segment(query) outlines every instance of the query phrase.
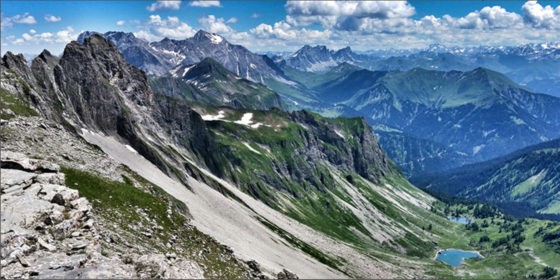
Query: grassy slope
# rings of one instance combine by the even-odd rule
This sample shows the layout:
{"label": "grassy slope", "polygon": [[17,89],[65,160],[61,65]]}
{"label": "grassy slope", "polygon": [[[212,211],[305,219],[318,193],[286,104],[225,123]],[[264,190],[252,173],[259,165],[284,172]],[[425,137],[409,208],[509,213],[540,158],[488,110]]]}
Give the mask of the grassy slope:
{"label": "grassy slope", "polygon": [[[188,209],[184,204],[174,199],[158,187],[152,184],[137,174],[124,167],[127,176],[123,176],[123,182],[112,181],[87,172],[70,168],[63,168],[62,172],[66,174],[66,185],[79,191],[80,195],[86,197],[92,204],[94,211],[102,218],[117,225],[121,237],[133,244],[142,244],[162,254],[173,252],[182,255],[202,266],[205,271],[205,278],[247,278],[246,269],[229,253],[227,248],[188,224]],[[133,226],[140,224],[151,225],[149,218],[155,220],[164,230],[154,232],[153,237],[149,238],[139,233]],[[173,235],[177,236],[177,243],[171,248],[164,247]],[[147,214],[148,220],[134,210],[141,209]],[[171,216],[167,215],[167,209],[171,209]]]}
{"label": "grassy slope", "polygon": [[[404,192],[412,196],[430,201],[426,194],[412,186],[401,175],[392,175],[385,178],[377,186],[353,173],[346,173],[324,165],[325,171],[334,176],[335,180],[326,182],[330,187],[327,192],[314,188],[312,182],[305,181],[298,183],[281,177],[275,170],[275,162],[287,162],[299,160],[291,154],[302,142],[301,136],[305,128],[288,120],[283,112],[271,112],[254,111],[253,121],[271,125],[272,127],[262,126],[256,129],[229,122],[217,121],[208,123],[222,145],[230,150],[240,164],[235,167],[238,173],[237,184],[244,191],[264,201],[269,205],[311,227],[350,244],[369,255],[398,265],[409,262],[417,262],[406,266],[418,268],[418,264],[430,274],[436,276],[467,276],[471,274],[481,278],[517,277],[526,276],[532,273],[538,275],[542,266],[536,263],[527,251],[509,255],[499,250],[485,250],[473,241],[478,241],[483,233],[466,231],[462,225],[451,223],[437,206],[433,207],[433,211],[429,211],[412,203],[400,194]],[[356,190],[375,208],[391,219],[390,223],[378,221],[383,227],[399,229],[403,231],[389,242],[376,242],[358,217],[351,211],[340,204],[341,200],[351,205],[355,203],[347,188],[349,180],[352,189]],[[454,269],[433,260],[436,248],[430,241],[438,242],[438,248],[480,249],[486,257],[484,260],[469,262],[464,268]],[[545,260],[553,260],[556,255],[538,240],[529,236],[529,232],[541,225],[539,220],[528,220],[526,227],[527,237],[522,246],[534,249],[534,254]],[[356,127],[351,119],[332,119],[331,122],[335,124],[346,134],[351,133]],[[277,178],[284,189],[279,191],[262,180],[261,176],[272,176]],[[507,235],[499,232],[497,226],[484,229],[493,241]],[[245,111],[231,113],[225,118],[231,121],[239,120]],[[394,199],[408,211],[399,208],[390,198]],[[399,253],[395,248],[403,248],[406,254]],[[517,265],[513,272],[509,267],[511,263]],[[553,261],[549,265],[558,265]],[[286,145],[290,142],[296,146]],[[384,188],[386,184],[393,186]]]}

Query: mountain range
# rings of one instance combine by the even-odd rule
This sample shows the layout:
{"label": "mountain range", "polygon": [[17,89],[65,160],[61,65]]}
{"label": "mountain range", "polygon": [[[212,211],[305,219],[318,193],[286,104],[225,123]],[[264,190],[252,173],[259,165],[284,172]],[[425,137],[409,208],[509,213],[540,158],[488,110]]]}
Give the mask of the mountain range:
{"label": "mountain range", "polygon": [[[60,58],[53,57],[46,51],[33,60],[30,68],[22,56],[8,53],[2,58],[2,104],[4,114],[19,124],[22,109],[42,117],[54,127],[49,133],[62,129],[70,131],[73,142],[95,147],[104,157],[125,165],[119,172],[128,178],[142,178],[155,185],[186,205],[198,228],[246,258],[259,260],[261,270],[272,276],[283,269],[296,272],[302,277],[331,277],[376,275],[380,277],[422,275],[418,271],[398,269],[397,263],[412,262],[419,247],[431,248],[424,218],[428,217],[435,224],[450,222],[429,211],[433,198],[408,183],[382,151],[370,126],[362,119],[328,119],[306,112],[259,111],[197,104],[182,96],[154,92],[144,72],[127,63],[114,44],[94,33],[81,43],[75,42],[68,44]],[[214,61],[207,59],[193,66],[182,78],[190,80],[219,73],[229,76]],[[381,261],[371,251],[359,249],[374,247],[385,254],[404,254],[393,261]],[[72,160],[84,155],[67,153],[62,163],[80,164]],[[91,176],[105,173],[102,166],[93,165]],[[7,137],[17,137],[18,133],[6,129]],[[207,84],[218,92],[222,83]],[[62,150],[54,151],[52,146],[51,154],[65,154]],[[250,81],[244,81],[249,87],[253,86]]]}
{"label": "mountain range", "polygon": [[560,187],[560,140],[553,140],[525,148],[505,156],[480,163],[462,166],[445,172],[433,174],[425,174],[412,179],[416,185],[437,193],[472,199],[488,201],[499,204],[518,215],[529,216],[535,213],[560,215],[559,203]]}
{"label": "mountain range", "polygon": [[[232,44],[219,35],[200,30],[193,37],[182,40],[175,40],[166,38],[157,42],[148,42],[135,37],[133,33],[115,32],[108,32],[102,35],[115,44],[128,62],[150,74],[161,76],[167,74],[180,65],[185,66],[200,62],[206,58],[211,58],[217,61],[227,69],[239,76],[252,81],[262,82],[266,79],[284,80],[282,73],[267,56],[254,54],[242,46]],[[81,42],[96,32],[82,32],[76,41]]]}
{"label": "mountain range", "polygon": [[310,72],[325,71],[343,62],[357,65],[363,68],[375,71],[390,71],[399,70],[404,71],[419,67],[432,70],[445,71],[457,70],[462,71],[469,71],[478,67],[482,67],[503,73],[514,81],[537,92],[560,96],[560,88],[558,83],[560,70],[560,43],[544,43],[507,47],[474,47],[468,48],[450,47],[434,44],[425,49],[401,51],[371,52],[359,54],[354,52],[348,47],[337,51],[330,50],[323,46],[306,46],[281,60],[283,64],[296,69]]}
{"label": "mountain range", "polygon": [[[143,60],[147,55],[136,57],[125,50],[139,48],[149,52],[156,52],[158,57],[168,56],[157,66],[167,69],[164,73],[151,72],[150,82],[155,91],[171,95],[181,94],[191,101],[204,99],[209,102],[208,96],[214,96],[212,104],[259,109],[283,106],[290,109],[305,109],[314,111],[326,116],[362,116],[379,131],[381,143],[407,176],[417,175],[427,171],[443,170],[504,155],[520,148],[558,137],[558,99],[536,94],[532,90],[511,81],[508,77],[484,68],[477,68],[467,71],[455,71],[425,70],[411,67],[421,66],[430,69],[468,69],[478,64],[504,70],[500,63],[515,66],[498,57],[505,56],[537,65],[556,65],[558,60],[557,46],[540,44],[503,48],[448,48],[435,44],[424,50],[412,51],[401,56],[388,56],[376,57],[370,54],[357,54],[347,47],[334,52],[323,46],[305,46],[285,59],[276,59],[276,63],[267,57],[251,53],[243,47],[232,45],[219,35],[199,31],[194,37],[183,40],[165,40],[149,43],[136,38],[131,33],[109,32],[102,35],[115,43],[128,62],[146,71],[152,60]],[[201,86],[193,86],[199,81],[182,78],[203,56],[211,57],[226,70],[238,77],[245,77],[241,69],[252,68],[248,79],[265,85],[277,93],[283,101],[253,103],[230,100],[232,96],[207,92],[210,87],[203,86],[200,94]],[[221,93],[236,87],[230,75],[228,86],[222,88]],[[383,71],[371,71],[360,67],[387,69]],[[80,35],[79,41],[93,33],[87,32]],[[233,92],[247,92],[246,87]],[[524,66],[516,69],[533,69]],[[259,63],[263,58],[266,65]],[[178,59],[171,59],[170,54]]]}
{"label": "mountain range", "polygon": [[[192,38],[148,43],[123,32],[85,33],[67,45],[61,58],[44,51],[29,64],[22,55],[6,52],[0,65],[2,86],[0,103],[3,146],[2,173],[11,177],[2,183],[3,198],[31,191],[33,195],[73,188],[72,198],[56,195],[41,204],[53,211],[24,219],[26,231],[3,231],[2,245],[12,257],[2,269],[13,275],[60,275],[71,278],[96,264],[87,258],[75,264],[58,265],[25,258],[34,250],[17,250],[25,239],[35,243],[46,262],[68,261],[66,254],[58,255],[54,245],[69,243],[72,252],[88,252],[83,231],[91,231],[90,221],[71,222],[76,211],[89,214],[106,238],[95,239],[102,245],[95,257],[117,265],[118,273],[107,268],[103,275],[130,277],[162,277],[187,266],[196,277],[219,278],[365,278],[407,278],[460,276],[465,272],[443,265],[433,258],[441,248],[460,247],[484,251],[485,259],[469,261],[466,269],[483,277],[491,267],[494,275],[520,277],[541,272],[541,263],[557,265],[553,246],[544,246],[546,237],[559,227],[531,219],[518,223],[481,204],[449,206],[409,183],[399,167],[411,175],[452,168],[441,163],[447,160],[457,165],[491,158],[527,145],[557,138],[560,115],[558,98],[530,91],[498,73],[481,67],[470,71],[436,71],[415,68],[407,71],[370,71],[342,60],[354,58],[349,48],[332,53],[321,47],[315,50],[338,63],[306,77],[306,71],[317,64],[309,57],[292,61],[302,69],[284,65],[230,43],[218,35],[200,31]],[[536,171],[528,178],[517,176],[516,198],[524,202],[538,199],[556,183],[543,167],[554,168],[556,148],[548,147],[522,159]],[[475,226],[458,225],[447,218],[450,210],[470,215],[476,225],[485,222],[497,245],[488,249]],[[55,188],[43,179],[28,179],[17,171],[29,172],[32,165],[50,166],[42,161],[53,161],[63,167],[42,167],[35,172],[61,171]],[[502,203],[508,184],[484,185],[484,195]],[[544,214],[556,211],[555,196],[545,203],[530,205]],[[490,177],[501,180],[520,170],[514,157],[509,169]],[[509,263],[499,262],[506,252],[516,252],[509,258],[523,264],[512,271]],[[519,227],[528,240],[513,238],[503,247],[500,238],[519,233]],[[127,249],[138,255],[156,253],[146,264],[128,254]],[[298,101],[319,113],[292,110]],[[549,160],[534,164],[543,153],[552,155]],[[74,201],[91,201],[92,210]],[[15,151],[41,159],[23,159]],[[521,244],[534,251],[521,251]]]}

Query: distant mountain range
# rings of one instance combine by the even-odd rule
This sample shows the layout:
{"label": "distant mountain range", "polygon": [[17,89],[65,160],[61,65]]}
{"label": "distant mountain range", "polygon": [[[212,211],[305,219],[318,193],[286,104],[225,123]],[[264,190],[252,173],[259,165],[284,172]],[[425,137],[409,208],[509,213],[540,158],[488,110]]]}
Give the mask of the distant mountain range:
{"label": "distant mountain range", "polygon": [[[454,71],[444,72],[417,68],[405,72],[395,71],[390,72],[362,70],[355,71],[314,88],[317,98],[329,103],[345,105],[357,111],[373,125],[386,127],[392,130],[415,138],[428,140],[440,144],[450,150],[453,158],[464,158],[459,161],[453,160],[448,162],[450,169],[455,163],[480,161],[503,155],[526,146],[555,138],[560,136],[560,98],[534,93],[516,84],[503,75],[487,69],[479,68],[466,72]],[[425,168],[408,162],[402,162],[403,158],[394,158],[406,173],[426,172]],[[380,138],[391,146],[385,147],[391,155],[393,149],[402,148],[394,145],[395,141],[390,137],[403,137],[392,133]]]}
{"label": "distant mountain range", "polygon": [[262,109],[281,108],[284,106],[279,95],[262,84],[253,82],[240,77],[229,71],[212,58],[206,58],[199,62],[191,65],[180,65],[171,70],[171,76],[150,76],[150,84],[154,92],[161,93],[167,96],[176,96],[196,103],[214,106],[226,106],[234,108],[257,109]]}
{"label": "distant mountain range", "polygon": [[336,51],[328,49],[324,46],[305,46],[294,53],[284,58],[281,62],[290,67],[309,72],[325,71],[339,63],[344,62],[356,65],[369,70],[391,71],[396,70],[409,70],[415,68],[421,68],[445,71],[457,70],[462,71],[469,71],[479,67],[483,67],[506,74],[511,79],[538,92],[560,96],[560,43],[542,43],[508,47],[478,47],[464,48],[454,47],[450,48],[440,45],[432,45],[425,49],[397,51],[371,52],[359,54],[347,48]]}
{"label": "distant mountain range", "polygon": [[[151,74],[150,83],[155,91],[211,104],[260,109],[283,106],[287,108],[312,110],[327,116],[362,116],[379,131],[380,142],[403,171],[410,176],[433,170],[442,170],[507,154],[520,148],[560,136],[560,103],[557,98],[535,93],[530,89],[519,85],[497,72],[475,66],[480,65],[506,72],[516,70],[526,83],[533,74],[527,73],[540,68],[546,79],[559,80],[553,77],[560,71],[552,71],[560,65],[559,44],[537,44],[514,47],[447,48],[440,45],[433,45],[424,50],[388,53],[391,55],[358,54],[348,47],[335,51],[323,46],[305,46],[289,56],[271,58],[253,53],[241,46],[231,44],[217,34],[199,31],[193,37],[182,40],[165,39],[150,43],[135,37],[132,33],[108,32],[101,35],[114,43],[128,62]],[[94,33],[86,32],[78,37],[79,42]],[[239,78],[265,85],[269,88],[245,82]],[[221,81],[219,87],[205,85]],[[277,100],[276,93],[280,95],[282,101]],[[383,71],[370,71],[363,67]]]}
{"label": "distant mountain range", "polygon": [[535,213],[544,214],[557,214],[560,219],[560,139],[558,139],[522,149],[506,156],[480,163],[464,166],[445,172],[418,176],[411,179],[417,185],[435,193],[440,193],[476,200],[488,201],[500,204],[506,209],[516,214],[529,216]]}
{"label": "distant mountain range", "polygon": [[362,56],[355,53],[348,47],[336,51],[330,50],[325,46],[316,46],[314,47],[306,45],[280,62],[281,66],[285,65],[302,71],[313,72],[317,72],[326,71],[336,66],[340,63],[346,63],[355,64],[361,61]]}
{"label": "distant mountain range", "polygon": [[[133,33],[115,32],[108,32],[101,35],[115,44],[128,62],[150,74],[161,76],[169,74],[171,70],[181,65],[185,66],[199,62],[208,57],[217,61],[230,71],[246,79],[263,83],[265,79],[284,80],[282,72],[271,59],[264,55],[259,55],[251,52],[242,46],[232,44],[219,35],[200,30],[193,37],[182,40],[175,40],[166,38],[158,42],[148,42],[135,37]],[[85,32],[80,34],[77,41],[81,42],[96,32]]]}

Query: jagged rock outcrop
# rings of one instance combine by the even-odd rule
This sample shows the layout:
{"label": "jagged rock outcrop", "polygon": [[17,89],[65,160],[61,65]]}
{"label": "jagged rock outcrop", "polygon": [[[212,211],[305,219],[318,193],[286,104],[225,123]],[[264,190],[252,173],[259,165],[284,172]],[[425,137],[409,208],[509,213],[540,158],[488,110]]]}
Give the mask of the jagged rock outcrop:
{"label": "jagged rock outcrop", "polygon": [[[332,122],[317,117],[305,111],[298,111],[290,114],[291,120],[302,125],[307,129],[307,133],[303,135],[305,140],[304,149],[295,150],[296,153],[304,153],[310,162],[316,162],[321,159],[317,154],[309,153],[310,150],[316,150],[325,155],[327,160],[334,165],[340,167],[344,170],[355,172],[365,178],[375,181],[392,171],[389,161],[379,145],[371,127],[362,119],[352,121],[350,129],[353,135],[347,135],[352,139],[346,139],[342,132],[344,128]],[[334,149],[329,149],[324,143],[337,147]]]}
{"label": "jagged rock outcrop", "polygon": [[[284,73],[266,56],[253,53],[242,46],[232,44],[220,35],[200,30],[193,37],[180,40],[165,38],[158,42],[146,42],[134,37],[133,33],[115,32],[108,32],[102,35],[116,45],[123,54],[127,61],[150,74],[161,76],[167,73],[177,66],[191,65],[209,57],[217,61],[227,69],[239,76],[255,82],[264,83],[266,79],[285,80]],[[90,36],[100,34],[93,32],[84,32],[79,36],[78,41],[83,41]]]}
{"label": "jagged rock outcrop", "polygon": [[97,229],[98,222],[92,213],[92,206],[86,198],[80,197],[78,191],[65,187],[65,175],[59,172],[59,166],[47,161],[30,159],[23,154],[2,150],[1,215],[1,266],[3,278],[25,278],[29,277],[48,278],[166,278],[179,279],[203,277],[203,271],[197,264],[173,255],[166,256],[162,254],[152,253],[141,255],[133,254],[119,257],[115,255],[110,257],[104,256],[102,245],[104,235]]}

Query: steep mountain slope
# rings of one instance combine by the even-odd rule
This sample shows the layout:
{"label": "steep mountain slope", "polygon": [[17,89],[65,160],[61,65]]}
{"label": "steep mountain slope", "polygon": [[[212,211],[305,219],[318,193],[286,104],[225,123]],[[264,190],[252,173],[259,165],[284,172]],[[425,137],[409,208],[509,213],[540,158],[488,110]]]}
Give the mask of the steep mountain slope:
{"label": "steep mountain slope", "polygon": [[282,108],[283,106],[279,95],[261,84],[255,83],[237,76],[226,69],[216,61],[210,58],[206,58],[198,63],[186,66],[179,66],[172,70],[173,75],[160,77],[154,76],[150,76],[150,84],[155,93],[161,93],[167,96],[177,96],[193,102],[201,103],[213,106],[228,106],[234,108],[248,108],[259,109]]}
{"label": "steep mountain slope", "polygon": [[413,174],[423,174],[431,172],[435,170],[445,170],[460,166],[467,162],[467,155],[457,152],[450,148],[438,143],[429,140],[421,139],[414,137],[396,130],[385,130],[381,127],[376,129],[376,134],[379,138],[379,142],[390,158],[397,163],[404,174],[410,176]]}
{"label": "steep mountain slope", "polygon": [[81,44],[89,37],[94,34],[98,34],[109,40],[115,44],[127,62],[147,73],[158,75],[164,75],[185,57],[172,53],[160,52],[152,48],[147,41],[137,38],[131,33],[109,31],[104,34],[100,34],[96,32],[88,31],[82,33],[78,36],[77,41]]}
{"label": "steep mountain slope", "polygon": [[[163,75],[179,65],[187,66],[199,62],[208,57],[217,61],[227,69],[239,76],[252,81],[264,83],[264,79],[284,80],[282,71],[266,56],[254,54],[242,46],[232,44],[219,35],[200,30],[193,37],[182,40],[175,40],[166,38],[158,42],[148,43],[134,37],[132,33],[110,32],[101,35],[113,42],[123,54],[128,62],[150,74]],[[92,33],[91,32],[81,34],[79,38],[84,38]]]}
{"label": "steep mountain slope", "polygon": [[330,51],[324,46],[318,46],[312,47],[308,45],[304,45],[301,49],[297,51],[284,61],[287,66],[300,70],[309,72],[324,71],[328,69],[337,65],[336,61],[334,60]]}
{"label": "steep mountain slope", "polygon": [[[446,172],[412,178],[420,186],[432,191],[470,199],[494,202],[502,204],[506,209],[524,206],[535,212],[546,214],[560,214],[560,140],[553,140],[523,149],[506,156],[477,164],[464,166]],[[533,214],[527,211],[526,215]],[[508,203],[512,206],[507,207]]]}
{"label": "steep mountain slope", "polygon": [[420,139],[426,139],[452,149],[457,153],[467,155],[470,162],[483,160],[506,154],[522,147],[558,137],[560,125],[560,99],[546,95],[533,93],[517,85],[501,74],[482,68],[467,72],[452,71],[445,72],[416,69],[404,72],[373,72],[366,70],[356,71],[340,79],[316,87],[319,95],[329,102],[346,105],[361,113],[373,125],[381,125],[398,130]]}
{"label": "steep mountain slope", "polygon": [[[209,119],[225,119],[207,126],[208,115],[201,116],[191,109],[189,101],[182,98],[153,93],[143,72],[126,63],[114,45],[99,35],[91,35],[81,44],[70,42],[59,60],[51,57],[45,52],[28,67],[22,57],[8,53],[2,60],[2,93],[51,121],[63,124],[73,137],[81,137],[100,148],[107,156],[121,163],[187,205],[197,227],[233,249],[234,253],[245,260],[256,259],[268,275],[275,275],[285,267],[305,278],[373,275],[377,277],[418,276],[423,273],[409,269],[399,270],[397,264],[414,262],[412,256],[430,249],[429,234],[423,230],[425,216],[435,223],[447,223],[446,219],[429,212],[429,205],[434,199],[407,183],[390,163],[379,147],[369,126],[362,120],[328,120],[302,112],[289,114],[278,111],[254,111],[255,119],[247,112],[233,111],[222,117],[218,114]],[[269,149],[274,156],[248,157],[252,149]],[[433,262],[425,254],[424,262]],[[216,66],[207,61],[210,68]]]}
{"label": "steep mountain slope", "polygon": [[357,64],[361,63],[362,57],[352,51],[350,47],[347,47],[336,51],[330,50],[325,46],[318,45],[313,47],[308,45],[305,45],[300,49],[279,62],[279,65],[293,68],[301,71],[310,72],[322,72],[327,71],[341,63]]}
{"label": "steep mountain slope", "polygon": [[[23,57],[8,53],[1,61],[2,108],[9,119],[0,121],[3,139],[9,140],[10,149],[32,153],[63,163],[68,185],[79,189],[111,223],[107,224],[107,233],[129,232],[124,242],[107,240],[106,245],[127,263],[131,260],[120,250],[129,243],[140,250],[177,250],[181,257],[199,264],[207,278],[219,278],[275,276],[281,278],[294,273],[303,278],[340,278],[344,277],[417,278],[433,275],[456,276],[462,273],[443,266],[433,259],[437,243],[456,236],[458,228],[449,221],[434,198],[409,184],[386,157],[365,119],[329,119],[305,112],[239,110],[196,104],[179,96],[169,96],[153,92],[144,73],[126,63],[114,45],[99,35],[92,35],[81,44],[70,42],[59,61],[44,53],[28,67]],[[150,272],[137,277],[157,277],[162,267],[175,256],[158,256],[148,264],[137,264],[134,269]],[[187,212],[193,217],[189,224],[175,215],[177,211]],[[93,175],[82,170],[94,165]],[[247,264],[239,263],[237,257],[246,260]],[[536,264],[530,262],[531,272]],[[524,254],[516,259],[527,259]],[[515,276],[526,275],[516,271]]]}

